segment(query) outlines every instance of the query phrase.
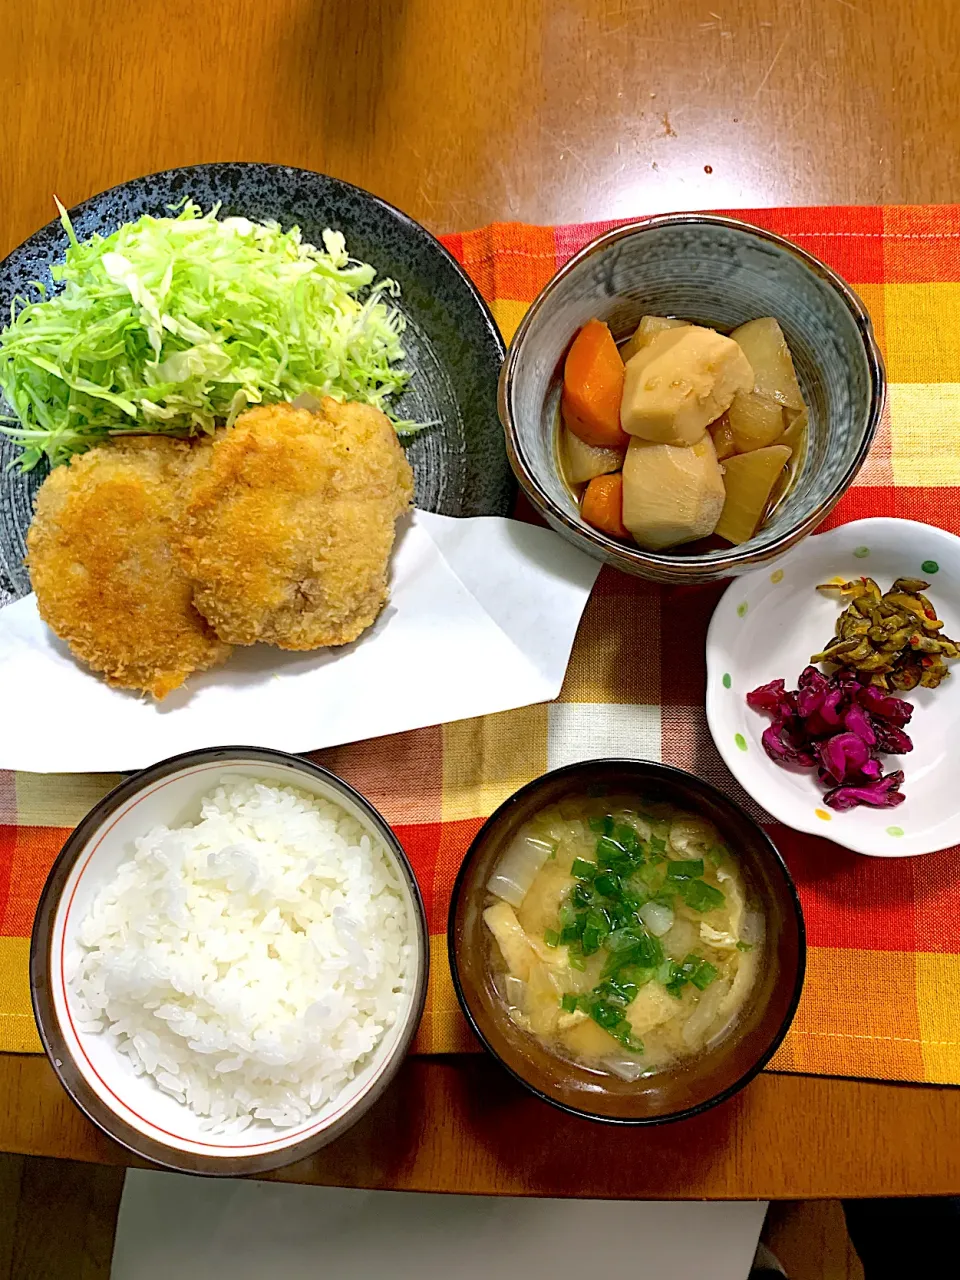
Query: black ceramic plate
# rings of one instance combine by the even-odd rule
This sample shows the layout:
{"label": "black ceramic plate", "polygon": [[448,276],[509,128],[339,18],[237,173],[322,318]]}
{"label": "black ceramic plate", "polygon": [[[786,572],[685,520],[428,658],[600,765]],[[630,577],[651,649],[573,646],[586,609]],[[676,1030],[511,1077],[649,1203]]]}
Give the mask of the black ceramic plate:
{"label": "black ceramic plate", "polygon": [[[394,404],[398,417],[441,423],[416,438],[406,451],[415,472],[417,506],[452,516],[507,515],[513,487],[497,413],[497,379],[504,352],[502,340],[482,298],[454,259],[425,229],[393,207],[357,187],[317,173],[277,165],[232,163],[180,168],[130,181],[85,201],[69,213],[81,240],[95,232],[106,234],[146,213],[163,216],[169,205],[189,196],[205,210],[219,200],[224,214],[299,225],[308,241],[318,244],[325,227],[343,231],[350,255],[374,265],[379,276],[393,277],[401,287],[400,307],[407,320],[405,344],[411,381]],[[27,476],[6,468],[16,451],[4,436],[0,441],[0,604],[30,591],[23,560],[33,496],[45,473],[40,467]],[[50,284],[50,266],[63,258],[67,239],[58,221],[52,221],[0,262],[0,315],[8,315],[12,299],[38,280]]]}

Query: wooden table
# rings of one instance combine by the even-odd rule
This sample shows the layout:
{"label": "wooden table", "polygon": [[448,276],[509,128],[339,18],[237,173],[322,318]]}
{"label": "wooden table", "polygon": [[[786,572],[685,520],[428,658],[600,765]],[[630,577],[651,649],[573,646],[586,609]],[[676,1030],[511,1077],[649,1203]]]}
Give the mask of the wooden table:
{"label": "wooden table", "polygon": [[[370,188],[439,232],[507,218],[548,223],[688,208],[837,203],[949,202],[957,199],[959,31],[950,6],[926,0],[327,0],[236,0],[232,3],[98,0],[5,0],[0,128],[0,254],[52,217],[54,191],[68,205],[119,181],[174,165],[228,159],[275,161],[325,171]],[[653,1131],[620,1132],[572,1121],[525,1096],[487,1060],[410,1060],[392,1090],[353,1132],[317,1157],[280,1175],[302,1181],[422,1190],[645,1197],[819,1197],[960,1192],[960,1091],[767,1075],[732,1102],[696,1120]],[[112,1162],[124,1157],[72,1108],[41,1057],[0,1056],[0,1149]]]}

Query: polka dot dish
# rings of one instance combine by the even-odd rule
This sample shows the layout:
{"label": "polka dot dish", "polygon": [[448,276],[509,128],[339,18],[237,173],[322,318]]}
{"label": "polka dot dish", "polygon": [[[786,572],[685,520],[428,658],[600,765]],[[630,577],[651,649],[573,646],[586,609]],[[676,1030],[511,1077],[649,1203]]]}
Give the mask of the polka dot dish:
{"label": "polka dot dish", "polygon": [[722,758],[745,790],[778,821],[870,856],[907,856],[923,854],[960,844],[960,808],[956,801],[956,779],[960,755],[960,662],[951,663],[952,675],[935,690],[918,689],[904,696],[917,707],[909,727],[915,750],[900,757],[885,757],[886,769],[904,769],[906,801],[897,808],[894,826],[890,810],[863,808],[830,813],[822,805],[823,789],[812,770],[786,769],[775,764],[764,752],[760,737],[769,720],[746,706],[746,692],[781,676],[792,689],[801,671],[829,639],[842,604],[814,589],[819,583],[868,575],[886,591],[897,577],[923,577],[930,583],[929,594],[949,634],[960,632],[960,538],[934,527],[910,520],[874,518],[850,523],[806,540],[781,559],[775,572],[766,567],[738,578],[721,598],[708,629],[706,710],[709,727]]}

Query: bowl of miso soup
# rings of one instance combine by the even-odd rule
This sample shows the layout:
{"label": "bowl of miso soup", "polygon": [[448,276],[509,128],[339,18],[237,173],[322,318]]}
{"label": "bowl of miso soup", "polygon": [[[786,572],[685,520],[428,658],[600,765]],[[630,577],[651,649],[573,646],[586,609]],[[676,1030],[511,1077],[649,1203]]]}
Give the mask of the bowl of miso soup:
{"label": "bowl of miso soup", "polygon": [[571,1113],[613,1123],[650,1124],[687,1117],[720,1102],[747,1084],[772,1056],[791,1024],[802,988],[806,954],[803,918],[795,886],[777,849],[758,823],[716,787],[680,769],[642,760],[606,759],[578,763],[549,772],[512,795],[486,822],[468,851],[454,888],[449,917],[448,948],[455,989],[468,1020],[486,1049],[535,1095]]}

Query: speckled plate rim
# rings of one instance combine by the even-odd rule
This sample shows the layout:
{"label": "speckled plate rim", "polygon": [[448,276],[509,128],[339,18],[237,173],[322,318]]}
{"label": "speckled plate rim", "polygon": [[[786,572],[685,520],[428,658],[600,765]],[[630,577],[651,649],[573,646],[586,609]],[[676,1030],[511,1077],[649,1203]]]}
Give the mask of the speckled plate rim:
{"label": "speckled plate rim", "polygon": [[[733,570],[771,561],[798,543],[829,515],[851,484],[866,459],[886,404],[887,386],[885,367],[869,315],[860,298],[841,276],[811,254],[781,236],[740,219],[712,214],[687,213],[658,215],[631,222],[602,233],[569,259],[542,289],[521,320],[510,345],[498,383],[498,409],[505,434],[508,459],[526,496],[545,519],[558,521],[605,556],[614,554],[624,558],[640,575],[647,569],[656,581],[657,570],[668,567],[674,576],[684,575],[692,582],[704,581],[704,572],[714,580]],[[866,429],[857,452],[828,497],[795,526],[757,552],[732,550],[680,557],[635,549],[598,532],[557,506],[543,490],[524,454],[521,435],[513,420],[513,387],[523,339],[561,280],[588,259],[623,238],[662,227],[709,224],[749,234],[774,245],[798,259],[840,295],[851,314],[862,339],[871,389],[871,401]]]}
{"label": "speckled plate rim", "polygon": [[[744,750],[738,746],[723,704],[732,695],[723,683],[725,666],[718,637],[730,624],[732,615],[742,616],[743,599],[752,587],[772,587],[790,565],[829,541],[854,540],[868,545],[871,533],[880,528],[898,530],[912,540],[921,532],[931,542],[949,546],[955,558],[960,559],[960,538],[940,528],[923,522],[891,517],[869,517],[847,523],[817,535],[778,564],[771,575],[769,563],[733,581],[718,602],[709,623],[706,640],[707,683],[705,705],[707,723],[716,748],[730,771],[747,793],[774,819],[795,830],[822,838],[858,854],[879,858],[919,857],[951,847],[960,841],[960,802],[957,808],[952,835],[927,844],[915,836],[911,847],[894,844],[882,850],[868,845],[850,828],[844,829],[843,812],[832,816],[829,826],[817,816],[817,806],[811,804],[809,821],[799,820],[795,805],[780,802],[781,793],[775,785],[761,797],[743,770]],[[796,671],[784,674],[788,682],[799,674],[805,664],[804,655],[799,654]],[[764,757],[774,780],[780,768]],[[909,766],[907,762],[904,789],[909,789]],[[893,823],[889,834],[902,831],[898,824]],[[960,681],[959,666],[951,679]],[[745,690],[737,690],[738,696],[743,697]]]}
{"label": "speckled plate rim", "polygon": [[[44,1051],[62,1087],[79,1109],[105,1134],[133,1154],[169,1170],[213,1176],[253,1175],[303,1159],[347,1132],[380,1097],[395,1076],[407,1054],[421,1020],[429,984],[430,956],[429,931],[422,894],[409,857],[389,823],[370,801],[339,776],[301,756],[272,749],[247,746],[226,746],[189,751],[163,760],[128,777],[98,802],[71,832],[51,868],[42,891],[31,935],[29,968],[32,1009]],[[196,766],[222,765],[239,762],[275,765],[315,778],[363,812],[380,836],[409,889],[414,915],[412,943],[418,952],[419,968],[404,1029],[365,1092],[347,1109],[319,1127],[315,1121],[288,1143],[273,1143],[260,1152],[252,1148],[242,1155],[203,1155],[151,1136],[158,1126],[150,1124],[151,1134],[133,1126],[94,1089],[74,1057],[57,1011],[51,953],[63,907],[63,893],[78,862],[110,818],[117,815],[151,787]]]}

